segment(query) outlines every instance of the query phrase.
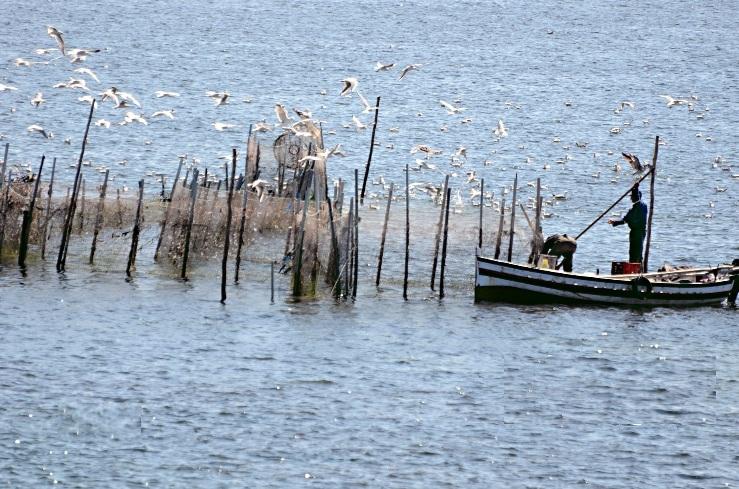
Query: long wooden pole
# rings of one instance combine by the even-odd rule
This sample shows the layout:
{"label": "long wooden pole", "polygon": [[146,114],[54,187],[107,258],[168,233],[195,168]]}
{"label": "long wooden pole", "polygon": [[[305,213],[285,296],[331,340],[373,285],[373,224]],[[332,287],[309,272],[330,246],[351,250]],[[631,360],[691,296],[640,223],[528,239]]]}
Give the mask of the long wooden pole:
{"label": "long wooden pole", "polygon": [[515,219],[517,200],[517,172],[514,178],[512,201],[511,214],[511,219],[509,237],[509,242],[507,258],[508,262],[511,262],[512,258],[513,241],[514,237],[515,227]]}
{"label": "long wooden pole", "polygon": [[405,171],[405,196],[406,204],[405,208],[406,212],[405,227],[405,247],[404,270],[403,299],[407,301],[408,297],[407,291],[408,289],[409,254],[410,232],[409,203],[410,198],[409,195],[409,166],[406,162]]}
{"label": "long wooden pole", "polygon": [[234,178],[236,169],[237,157],[237,153],[236,148],[232,148],[232,161],[230,177],[230,185],[227,180],[228,187],[227,198],[227,214],[222,265],[221,296],[221,303],[224,304],[226,300],[226,289],[227,271],[228,255],[230,243],[230,238],[232,215],[232,204],[234,189]]}
{"label": "long wooden pole", "polygon": [[483,236],[483,220],[484,198],[484,179],[485,178],[481,179],[480,194],[480,204],[479,223],[478,246],[478,250],[481,250],[482,246]]}
{"label": "long wooden pole", "polygon": [[494,256],[495,260],[499,258],[501,250],[502,236],[504,224],[505,214],[505,187],[501,192],[500,217],[497,235],[496,238],[496,244]]}
{"label": "long wooden pole", "polygon": [[54,180],[55,176],[56,158],[55,156],[52,161],[52,168],[50,180],[49,185],[47,192],[47,198],[44,222],[43,224],[41,250],[41,256],[42,260],[45,259],[46,244],[47,240],[48,227],[50,219],[51,211],[51,201],[52,197]]}
{"label": "long wooden pole", "polygon": [[305,226],[307,217],[308,201],[308,193],[307,190],[304,195],[301,223],[299,233],[295,238],[295,242],[293,267],[293,277],[292,292],[294,297],[300,297],[302,294],[302,271],[303,251],[305,231]]}
{"label": "long wooden pole", "polygon": [[[154,261],[158,261],[159,252],[163,239],[169,216],[173,198],[177,187],[177,185],[183,164],[183,159],[180,159],[174,180],[165,211],[160,227],[160,231],[155,251],[154,257]],[[106,176],[107,179],[107,173]]]}
{"label": "long wooden pole", "polygon": [[102,186],[99,198],[93,232],[93,236],[89,260],[89,264],[93,264],[97,245],[97,239],[101,228],[104,209],[104,205],[106,194],[109,175],[109,170],[106,169]]}
{"label": "long wooden pole", "polygon": [[371,137],[370,149],[368,158],[363,179],[362,187],[361,192],[360,202],[363,206],[363,204],[368,176],[370,169],[371,161],[374,147],[376,131],[378,123],[379,110],[380,106],[380,101],[381,97],[379,95],[376,100],[375,112],[374,116],[374,120]]}
{"label": "long wooden pole", "polygon": [[[237,249],[235,263],[234,283],[238,283],[239,279],[241,260],[241,253],[244,242],[244,235],[248,202],[248,195],[249,191],[246,184],[246,178],[241,188],[242,194],[242,203],[240,220],[238,234]],[[248,171],[248,156],[245,171],[245,176]],[[285,255],[288,253],[286,248]],[[288,243],[289,241],[289,233],[288,235]]]}
{"label": "long wooden pole", "polygon": [[138,183],[138,196],[137,207],[132,234],[131,247],[129,253],[126,271],[127,277],[131,278],[131,271],[135,266],[137,252],[139,239],[142,208],[143,203],[144,181],[142,178]]}
{"label": "long wooden pole", "polygon": [[624,198],[629,195],[633,187],[637,186],[640,183],[648,176],[653,172],[653,168],[650,168],[644,175],[637,180],[634,184],[630,185],[629,189],[622,194],[615,202],[604,211],[594,220],[582,231],[574,238],[577,240],[583,235],[602,218],[612,209]]}
{"label": "long wooden pole", "polygon": [[656,136],[651,169],[650,190],[650,200],[647,230],[646,242],[642,267],[642,273],[648,272],[648,263],[651,240],[652,223],[654,212],[655,190],[656,167],[659,144],[659,136]]}
{"label": "long wooden pole", "polygon": [[382,233],[379,253],[377,270],[376,279],[376,286],[380,285],[381,274],[383,257],[389,218],[393,192],[394,185],[391,181],[388,197]]}
{"label": "long wooden pole", "polygon": [[355,298],[357,293],[359,261],[359,212],[358,177],[358,169],[355,168],[354,172],[355,182],[355,194],[354,201],[355,207],[353,241],[353,265],[354,267],[353,272],[352,297]]}
{"label": "long wooden pole", "polygon": [[45,155],[42,155],[42,157],[35,183],[28,210],[23,212],[23,217],[20,240],[18,263],[19,267],[24,268],[26,259],[28,244],[33,216],[33,212],[35,207],[35,203],[40,183],[45,159]]}
{"label": "long wooden pole", "polygon": [[181,270],[181,277],[183,280],[187,280],[187,275],[186,275],[190,244],[192,227],[193,225],[195,204],[197,199],[198,187],[198,176],[199,172],[198,169],[193,169],[192,179],[190,187],[190,205],[188,215],[188,223],[186,229],[185,241],[184,245],[183,258]]}
{"label": "long wooden pole", "polygon": [[96,103],[96,99],[93,99],[90,109],[82,143],[81,151],[76,170],[73,190],[63,229],[62,238],[56,266],[57,272],[63,272],[65,269],[66,257],[74,214],[76,209],[76,202],[80,181],[80,176],[82,167],[82,163],[86,146],[91,121]]}
{"label": "long wooden pole", "polygon": [[4,151],[4,155],[2,165],[0,169],[0,188],[1,190],[5,182],[5,174],[7,166],[7,162],[9,147],[9,143],[6,143]]}
{"label": "long wooden pole", "polygon": [[439,295],[440,299],[444,297],[444,286],[445,270],[447,246],[448,232],[448,227],[450,203],[450,195],[451,189],[447,189],[445,214],[444,225],[443,239],[442,254],[440,270]]}
{"label": "long wooden pole", "polygon": [[435,290],[435,284],[436,272],[438,261],[438,257],[441,238],[443,222],[443,218],[445,209],[446,195],[448,187],[449,176],[448,173],[445,177],[444,183],[442,187],[442,199],[440,212],[436,232],[434,244],[434,250],[432,262],[432,269],[430,287],[432,291]]}

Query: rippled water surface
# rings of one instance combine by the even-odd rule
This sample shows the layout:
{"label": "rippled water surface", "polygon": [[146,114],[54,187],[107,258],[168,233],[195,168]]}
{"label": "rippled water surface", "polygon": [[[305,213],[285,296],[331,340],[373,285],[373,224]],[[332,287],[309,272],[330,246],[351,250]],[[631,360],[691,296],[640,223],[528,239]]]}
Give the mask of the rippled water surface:
{"label": "rippled water surface", "polygon": [[[526,182],[541,176],[549,194],[568,191],[568,198],[553,205],[544,231],[577,233],[629,186],[630,171],[613,172],[623,150],[650,161],[656,134],[660,137],[652,262],[715,264],[739,257],[737,238],[739,125],[736,2],[541,2],[529,5],[518,2],[240,2],[70,3],[9,1],[0,18],[0,82],[19,90],[0,92],[0,133],[10,145],[10,165],[36,164],[41,153],[60,158],[62,183],[71,181],[88,106],[75,100],[83,93],[50,88],[76,74],[66,61],[17,68],[14,58],[44,61],[33,49],[55,45],[45,32],[48,23],[64,32],[69,46],[103,48],[85,62],[102,80],[88,83],[96,93],[114,84],[137,95],[147,116],[157,109],[175,108],[176,120],[91,130],[86,173],[94,181],[96,165],[108,166],[118,188],[146,175],[149,190],[158,187],[153,173],[173,174],[181,152],[214,169],[231,147],[242,148],[247,125],[264,118],[275,123],[273,104],[309,108],[324,124],[328,144],[342,143],[348,157],[330,159],[330,177],[349,177],[366,162],[369,132],[342,127],[355,115],[370,124],[357,99],[338,97],[342,78],[356,76],[368,101],[383,96],[372,175],[400,182],[413,144],[429,144],[445,152],[430,162],[438,168],[411,173],[411,180],[439,183],[447,171],[462,201],[452,219],[447,296],[441,301],[428,289],[430,226],[437,215],[420,196],[414,200],[410,301],[401,300],[402,247],[399,223],[391,233],[384,286],[372,285],[381,211],[364,210],[361,282],[356,302],[290,301],[288,279],[277,276],[275,304],[270,303],[268,251],[253,251],[241,284],[230,286],[227,305],[218,303],[218,262],[198,264],[187,283],[151,260],[155,228],[145,232],[139,266],[131,282],[123,279],[124,244],[93,268],[84,263],[83,243],[74,238],[66,275],[35,258],[24,276],[8,260],[0,266],[0,487],[37,487],[57,483],[73,487],[405,487],[736,487],[739,354],[736,310],[722,307],[689,310],[541,307],[473,304],[472,283],[477,208],[471,208],[466,171],[473,169],[497,192],[518,173],[524,200],[533,194]],[[627,252],[626,235],[601,223],[581,240],[575,262],[580,269],[602,268]],[[229,90],[233,102],[216,109],[205,90]],[[57,135],[48,141],[25,130],[31,124],[42,124]],[[461,145],[469,157],[462,168],[452,166],[449,157]],[[451,117],[438,100],[456,101],[468,110]],[[123,116],[105,103],[96,115],[117,121]],[[665,95],[689,99],[692,105],[666,108]],[[398,67],[411,63],[424,65],[399,82]],[[510,136],[496,141],[491,129],[503,119]],[[37,109],[27,103],[40,89],[48,101]],[[156,89],[181,92],[178,99],[155,99]],[[375,61],[399,64],[387,73],[374,73]],[[215,132],[216,120],[239,125],[233,131]],[[621,101],[633,101],[634,107],[615,112]]]}

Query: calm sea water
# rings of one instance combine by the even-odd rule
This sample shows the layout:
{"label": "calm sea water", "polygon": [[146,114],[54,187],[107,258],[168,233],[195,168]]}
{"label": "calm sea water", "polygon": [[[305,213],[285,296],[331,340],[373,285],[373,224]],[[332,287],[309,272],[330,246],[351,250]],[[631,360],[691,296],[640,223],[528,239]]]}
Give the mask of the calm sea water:
{"label": "calm sea water", "polygon": [[[676,311],[474,305],[472,287],[476,209],[470,206],[466,171],[474,169],[497,194],[518,172],[523,199],[534,193],[526,183],[540,176],[549,194],[569,193],[552,207],[544,231],[576,234],[630,185],[621,150],[650,161],[656,134],[660,137],[652,262],[713,264],[739,257],[737,239],[739,120],[735,28],[737,2],[636,3],[376,2],[369,4],[224,1],[215,7],[194,2],[62,3],[10,1],[0,17],[0,83],[19,89],[0,93],[0,133],[10,145],[10,165],[37,164],[41,154],[59,157],[62,181],[70,182],[89,106],[76,100],[83,92],[51,88],[82,66],[95,70],[101,82],[87,81],[95,94],[113,85],[137,95],[144,115],[174,107],[176,120],[150,119],[147,126],[92,127],[85,173],[94,182],[96,165],[110,166],[118,188],[145,176],[152,193],[158,185],[153,173],[173,174],[182,152],[215,169],[232,147],[242,148],[248,124],[264,119],[274,124],[274,103],[309,109],[324,122],[327,144],[342,143],[348,157],[329,160],[331,178],[348,177],[366,162],[370,133],[348,127],[354,114],[369,126],[357,96],[339,98],[342,79],[353,75],[370,104],[383,97],[371,177],[401,182],[405,163],[415,166],[414,144],[427,144],[445,152],[428,162],[437,168],[410,173],[413,182],[440,182],[447,171],[465,204],[453,218],[448,296],[441,302],[428,290],[430,251],[423,224],[436,215],[421,198],[415,199],[411,300],[401,300],[402,245],[395,233],[389,245],[386,283],[379,291],[371,285],[377,243],[362,248],[363,276],[356,303],[335,303],[328,299],[293,303],[285,277],[278,276],[275,305],[269,302],[268,252],[254,252],[241,286],[230,286],[227,306],[218,303],[217,262],[201,264],[185,284],[169,269],[152,263],[150,229],[134,280],[123,281],[122,244],[96,267],[85,266],[83,244],[74,243],[67,275],[57,276],[51,263],[34,262],[25,277],[8,262],[0,268],[0,486],[24,487],[58,483],[74,487],[284,487],[314,484],[324,487],[636,487],[721,487],[737,485],[737,311],[723,307]],[[575,265],[583,269],[604,268],[627,253],[627,234],[601,223],[581,239]],[[44,61],[35,48],[55,46],[45,31],[49,24],[63,31],[68,46],[103,49],[78,66],[58,59],[46,65],[16,67],[15,58]],[[217,108],[205,95],[206,90],[229,90],[232,102]],[[375,237],[381,211],[366,211],[365,233]],[[104,103],[95,116],[120,122],[121,112]],[[450,156],[461,145],[468,151],[463,167],[451,166]],[[38,123],[56,134],[49,141],[25,129]],[[667,107],[662,95],[689,99],[692,106]],[[412,62],[423,65],[400,81],[397,69]],[[509,136],[497,141],[491,131],[503,119]],[[392,71],[374,73],[374,62],[398,63]],[[448,116],[439,99],[467,109]],[[155,90],[180,91],[180,98],[157,99]],[[28,102],[40,90],[48,101],[36,109]],[[232,131],[214,131],[215,121],[238,124]],[[613,112],[625,100],[635,107]]]}

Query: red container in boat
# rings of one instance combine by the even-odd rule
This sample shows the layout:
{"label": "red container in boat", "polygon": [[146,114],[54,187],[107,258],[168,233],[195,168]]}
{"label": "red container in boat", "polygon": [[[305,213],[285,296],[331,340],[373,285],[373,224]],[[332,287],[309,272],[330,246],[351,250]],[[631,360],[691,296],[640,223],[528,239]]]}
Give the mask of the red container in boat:
{"label": "red container in boat", "polygon": [[623,262],[616,261],[612,262],[611,273],[613,275],[638,274],[641,272],[641,263],[637,262]]}

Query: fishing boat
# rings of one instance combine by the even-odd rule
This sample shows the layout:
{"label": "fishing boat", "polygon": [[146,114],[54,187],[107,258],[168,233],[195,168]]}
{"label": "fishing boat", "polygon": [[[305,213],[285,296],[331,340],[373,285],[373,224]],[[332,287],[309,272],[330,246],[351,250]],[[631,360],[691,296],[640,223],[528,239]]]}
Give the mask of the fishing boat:
{"label": "fishing boat", "polygon": [[[672,268],[662,271],[647,273],[654,202],[655,177],[659,140],[657,135],[651,166],[633,169],[643,173],[617,200],[574,238],[579,239],[627,195],[638,188],[639,183],[651,175],[649,213],[646,236],[646,246],[643,263],[614,262],[610,275],[561,271],[556,264],[557,257],[537,254],[539,250],[532,249],[533,264],[518,264],[511,261],[511,252],[513,244],[517,175],[514,184],[510,238],[507,261],[499,260],[504,211],[502,206],[496,251],[493,258],[481,256],[482,238],[481,232],[476,260],[475,301],[497,301],[517,303],[583,303],[630,306],[688,306],[717,305],[725,301],[735,305],[739,291],[739,259],[728,265],[721,265],[711,268]],[[528,222],[533,233],[540,232],[540,221],[541,201],[539,195],[539,182],[537,178],[537,211],[535,224]],[[634,159],[631,155],[624,153],[624,157]],[[626,269],[614,265],[628,265]],[[520,205],[527,219],[525,208]]]}
{"label": "fishing boat", "polygon": [[519,264],[482,256],[476,256],[475,300],[532,304],[537,303],[595,304],[651,307],[660,306],[690,306],[717,305],[727,300],[735,304],[739,288],[739,264],[723,265],[712,268],[690,268],[648,273],[602,275],[594,273],[574,273],[525,264]]}

